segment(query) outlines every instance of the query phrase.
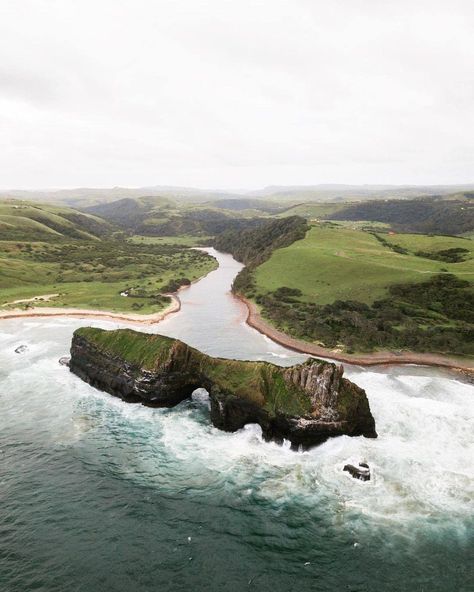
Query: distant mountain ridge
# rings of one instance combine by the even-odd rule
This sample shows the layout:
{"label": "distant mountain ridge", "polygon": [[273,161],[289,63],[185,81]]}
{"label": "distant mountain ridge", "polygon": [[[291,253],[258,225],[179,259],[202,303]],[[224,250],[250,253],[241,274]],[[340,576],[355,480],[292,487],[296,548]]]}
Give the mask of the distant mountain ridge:
{"label": "distant mountain ridge", "polygon": [[440,185],[358,185],[336,184],[322,184],[320,185],[296,186],[269,186],[260,190],[249,192],[248,195],[274,200],[290,200],[294,199],[308,201],[319,201],[330,200],[339,201],[385,199],[395,198],[402,199],[408,199],[431,196],[443,196],[458,193],[474,191],[474,184]]}
{"label": "distant mountain ridge", "polygon": [[12,198],[65,204],[74,207],[83,208],[127,198],[158,197],[181,200],[199,203],[216,199],[233,198],[238,199],[242,195],[224,191],[168,186],[151,186],[136,188],[117,187],[109,188],[85,188],[38,190],[0,190],[0,199]]}
{"label": "distant mountain ridge", "polygon": [[448,185],[406,185],[372,184],[362,185],[336,184],[294,185],[283,186],[273,185],[255,190],[221,190],[163,185],[147,186],[136,188],[119,187],[105,188],[90,188],[84,187],[69,189],[31,190],[0,190],[0,199],[11,198],[66,204],[72,207],[84,208],[125,198],[140,198],[145,196],[160,197],[198,203],[221,200],[262,199],[294,201],[323,201],[332,200],[345,201],[365,199],[384,199],[395,198],[404,199],[435,195],[439,196],[474,190],[474,183]]}

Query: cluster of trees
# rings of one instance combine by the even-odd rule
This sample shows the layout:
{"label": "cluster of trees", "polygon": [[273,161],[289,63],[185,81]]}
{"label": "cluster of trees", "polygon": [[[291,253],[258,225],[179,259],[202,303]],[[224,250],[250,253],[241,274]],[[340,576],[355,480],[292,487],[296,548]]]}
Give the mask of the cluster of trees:
{"label": "cluster of trees", "polygon": [[127,198],[86,208],[87,212],[104,218],[130,234],[138,234],[148,236],[170,236],[185,235],[202,236],[215,235],[230,229],[240,229],[259,226],[265,219],[255,218],[237,218],[232,214],[210,208],[188,209],[178,210],[176,204],[165,198],[151,198]]}
{"label": "cluster of trees", "polygon": [[403,247],[399,245],[394,244],[388,241],[382,236],[376,233],[372,232],[370,233],[384,246],[399,254],[409,254],[409,251]]}
{"label": "cluster of trees", "polygon": [[[456,263],[466,261],[466,255],[470,253],[469,249],[458,247],[431,252],[425,251],[416,251],[414,255],[434,260],[450,263]],[[384,237],[377,233],[371,232],[372,235],[384,246],[399,254],[409,254],[409,251],[405,248],[387,241]]]}
{"label": "cluster of trees", "polygon": [[186,286],[190,286],[191,282],[189,278],[183,277],[178,278],[170,280],[166,285],[161,288],[161,292],[166,293],[173,293],[178,291],[181,287]]}
{"label": "cluster of trees", "polygon": [[213,245],[217,250],[231,253],[234,258],[252,268],[262,263],[269,258],[275,249],[285,247],[304,237],[309,227],[304,218],[297,216],[293,216],[284,218],[262,222],[255,228],[229,230],[215,237]]}
{"label": "cluster of trees", "polygon": [[[369,305],[349,300],[323,305],[299,301],[300,290],[284,287],[265,295],[257,295],[256,300],[262,307],[262,313],[281,329],[298,338],[318,342],[327,347],[332,348],[343,345],[347,351],[372,351],[376,349],[407,349],[415,351],[434,351],[453,354],[474,355],[474,292],[470,283],[450,274],[440,274],[423,283],[398,284],[390,287],[388,296]],[[246,288],[252,290],[251,282]]]}
{"label": "cluster of trees", "polygon": [[422,257],[440,261],[448,263],[455,263],[462,262],[466,260],[466,255],[470,252],[468,249],[457,247],[458,248],[453,248],[431,252],[417,251],[415,255]]}
{"label": "cluster of trees", "polygon": [[[109,240],[111,241],[97,241],[49,244],[37,244],[34,249],[29,245],[20,247],[24,256],[37,262],[56,264],[57,274],[54,280],[59,282],[76,281],[91,281],[114,282],[122,280],[143,279],[150,275],[159,275],[164,272],[175,271],[185,273],[189,269],[205,265],[210,257],[206,252],[184,248],[178,245],[157,244],[159,245],[137,244]],[[174,286],[181,286],[191,281],[182,275],[159,291],[170,292],[175,291]]]}
{"label": "cluster of trees", "polygon": [[256,218],[251,219],[245,218],[233,218],[224,213],[217,212],[213,210],[191,210],[177,215],[173,215],[162,221],[153,222],[149,220],[140,225],[135,228],[135,232],[139,234],[153,236],[175,236],[185,234],[195,236],[214,235],[222,233],[228,230],[234,230],[238,231],[249,227],[253,228],[257,227],[264,222],[264,219]]}

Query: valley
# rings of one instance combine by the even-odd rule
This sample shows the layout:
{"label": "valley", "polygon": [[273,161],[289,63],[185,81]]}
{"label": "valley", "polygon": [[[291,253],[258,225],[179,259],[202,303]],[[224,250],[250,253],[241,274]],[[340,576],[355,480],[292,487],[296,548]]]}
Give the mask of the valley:
{"label": "valley", "polygon": [[[194,247],[211,246],[230,253],[246,265],[234,282],[234,292],[247,298],[261,319],[290,337],[331,351],[349,354],[384,352],[416,352],[465,357],[474,356],[474,246],[468,232],[474,231],[472,192],[467,191],[443,195],[413,197],[410,193],[402,199],[349,198],[322,201],[309,194],[296,190],[248,197],[223,195],[177,197],[169,192],[162,196],[131,197],[86,203],[78,210],[65,205],[11,199],[0,202],[0,312],[17,309],[50,308],[97,310],[145,316],[169,309],[171,293],[216,269],[215,259]],[[412,230],[423,227],[438,229],[436,234]],[[296,202],[300,196],[312,197],[311,201]],[[56,294],[51,299],[40,299],[43,294]],[[451,234],[456,223],[459,234]]]}

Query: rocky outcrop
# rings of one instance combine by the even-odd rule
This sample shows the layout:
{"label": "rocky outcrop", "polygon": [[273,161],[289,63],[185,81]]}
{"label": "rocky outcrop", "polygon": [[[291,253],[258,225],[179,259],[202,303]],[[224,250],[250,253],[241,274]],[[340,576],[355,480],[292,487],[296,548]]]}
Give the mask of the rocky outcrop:
{"label": "rocky outcrop", "polygon": [[369,481],[371,477],[371,473],[369,465],[365,462],[360,462],[358,467],[351,464],[346,464],[343,469],[343,471],[348,472],[354,478],[363,481]]}
{"label": "rocky outcrop", "polygon": [[70,370],[93,386],[130,402],[139,402],[149,406],[170,407],[189,397],[196,388],[203,387],[209,392],[211,404],[211,421],[217,428],[228,431],[236,431],[248,423],[257,423],[262,427],[264,438],[280,441],[286,438],[296,447],[301,446],[307,448],[321,443],[330,437],[342,435],[376,437],[375,424],[365,392],[356,385],[343,377],[343,368],[327,362],[312,359],[302,364],[284,368],[265,362],[249,362],[212,358],[178,340],[154,334],[141,333],[126,329],[111,331],[83,327],[74,333],[71,349]]}

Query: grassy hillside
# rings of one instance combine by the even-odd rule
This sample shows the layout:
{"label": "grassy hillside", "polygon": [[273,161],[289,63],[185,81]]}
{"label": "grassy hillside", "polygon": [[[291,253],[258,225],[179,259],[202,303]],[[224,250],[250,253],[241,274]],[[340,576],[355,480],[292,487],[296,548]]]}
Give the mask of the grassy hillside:
{"label": "grassy hillside", "polygon": [[246,211],[251,210],[262,213],[275,214],[287,208],[284,204],[277,204],[274,202],[256,198],[248,198],[241,196],[240,197],[216,200],[208,202],[204,205],[214,208],[233,211]]}
{"label": "grassy hillside", "polygon": [[[331,225],[320,224],[311,228],[303,240],[299,240],[287,247],[275,250],[269,259],[256,268],[239,288],[261,306],[262,314],[279,328],[299,338],[348,351],[368,351],[391,348],[474,355],[474,243],[470,240],[456,237],[408,235],[383,235]],[[451,255],[454,249],[458,262],[437,259],[442,252]]]}
{"label": "grassy hillside", "polygon": [[299,203],[286,208],[275,216],[282,217],[297,215],[310,220],[318,219],[332,214],[338,211],[344,207],[343,205],[336,203],[314,203],[309,202],[305,203]]}
{"label": "grassy hillside", "polygon": [[[178,287],[197,279],[218,266],[215,259],[200,251],[192,250],[176,245],[131,244],[112,240],[97,241],[55,242],[34,242],[0,241],[0,311],[33,306],[78,307],[88,309],[100,309],[112,311],[149,313],[159,311],[168,304],[169,299],[161,295],[167,292],[174,292]],[[47,295],[55,295],[48,299],[31,302],[17,302]]]}
{"label": "grassy hillside", "polygon": [[66,207],[33,203],[16,200],[0,201],[0,240],[47,240],[70,239],[93,240],[111,233],[113,229],[110,224],[101,218]]}
{"label": "grassy hillside", "polygon": [[128,233],[149,236],[206,236],[218,234],[228,229],[244,228],[244,226],[258,224],[258,218],[267,214],[262,211],[246,210],[237,210],[215,207],[210,204],[200,205],[173,201],[167,198],[157,197],[147,197],[121,200],[87,208],[88,213],[102,216],[106,219],[113,222]]}
{"label": "grassy hillside", "polygon": [[173,212],[177,210],[177,204],[173,201],[167,198],[158,197],[152,196],[153,197],[126,198],[111,202],[95,205],[87,208],[87,212],[111,221],[122,227],[128,228],[137,226],[143,222],[145,218],[167,218]]}
{"label": "grassy hillside", "polygon": [[337,300],[350,298],[361,302],[370,303],[384,295],[388,285],[402,282],[423,281],[429,276],[446,270],[474,281],[474,242],[465,239],[446,237],[421,237],[417,235],[383,235],[395,243],[411,244],[417,250],[422,248],[436,251],[443,247],[450,248],[454,245],[469,249],[472,258],[463,263],[449,264],[419,257],[412,254],[401,255],[382,245],[372,234],[363,231],[320,225],[311,228],[304,240],[297,241],[288,247],[275,251],[270,259],[257,268],[255,275],[258,291],[273,291],[281,286],[291,286],[299,288],[302,292],[302,299],[321,304],[326,304]]}
{"label": "grassy hillside", "polygon": [[392,245],[397,245],[413,253],[423,251],[434,253],[444,250],[455,248],[463,248],[469,250],[472,257],[473,242],[470,240],[464,240],[460,237],[441,235],[429,235],[404,233],[402,234],[384,234],[384,238]]}
{"label": "grassy hillside", "polygon": [[350,220],[357,221],[364,220],[377,221],[389,224],[395,229],[405,232],[411,232],[460,235],[474,230],[474,201],[472,193],[467,193],[460,196],[453,196],[443,199],[392,200],[372,202],[364,202],[349,205],[333,213],[327,215],[325,219],[340,220]]}

